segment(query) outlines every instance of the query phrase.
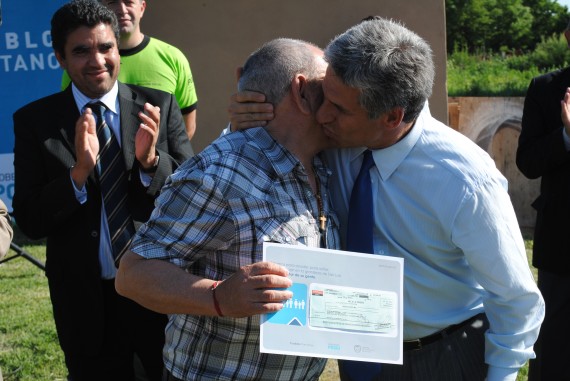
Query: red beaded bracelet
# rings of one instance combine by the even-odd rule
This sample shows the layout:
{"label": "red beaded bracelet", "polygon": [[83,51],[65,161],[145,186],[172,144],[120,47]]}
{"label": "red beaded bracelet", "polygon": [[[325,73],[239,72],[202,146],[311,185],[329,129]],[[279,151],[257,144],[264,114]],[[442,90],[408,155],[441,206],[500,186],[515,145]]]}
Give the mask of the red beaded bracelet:
{"label": "red beaded bracelet", "polygon": [[215,309],[219,317],[224,317],[223,313],[221,311],[218,301],[216,297],[216,287],[223,281],[215,281],[212,286],[211,288],[213,296],[213,300]]}

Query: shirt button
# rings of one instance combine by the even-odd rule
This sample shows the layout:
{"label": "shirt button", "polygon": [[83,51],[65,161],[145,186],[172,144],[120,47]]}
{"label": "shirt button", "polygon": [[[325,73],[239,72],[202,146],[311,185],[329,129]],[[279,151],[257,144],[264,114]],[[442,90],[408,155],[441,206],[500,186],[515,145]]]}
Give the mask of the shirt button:
{"label": "shirt button", "polygon": [[92,236],[90,237],[97,238],[98,236],[98,232],[96,230],[92,230],[94,231],[91,231],[90,235]]}

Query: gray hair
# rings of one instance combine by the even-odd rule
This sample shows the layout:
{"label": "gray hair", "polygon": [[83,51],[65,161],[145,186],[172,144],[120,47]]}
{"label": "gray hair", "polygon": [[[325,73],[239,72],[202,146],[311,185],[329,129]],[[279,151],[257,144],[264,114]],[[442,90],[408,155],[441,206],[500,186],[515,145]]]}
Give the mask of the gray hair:
{"label": "gray hair", "polygon": [[374,119],[396,107],[402,107],[405,111],[404,122],[409,123],[417,117],[431,94],[435,74],[431,48],[426,41],[399,23],[392,20],[376,17],[371,20],[361,22],[333,39],[325,50],[325,59],[344,84],[360,91],[359,103],[368,113],[369,119]]}
{"label": "gray hair", "polygon": [[266,97],[266,101],[275,105],[279,103],[290,90],[291,82],[296,74],[305,74],[309,80],[316,79],[319,74],[317,63],[314,52],[311,48],[320,48],[310,43],[299,40],[284,38],[279,38],[268,42],[249,56],[244,65],[241,77],[238,82],[238,91],[254,91],[263,93]]}

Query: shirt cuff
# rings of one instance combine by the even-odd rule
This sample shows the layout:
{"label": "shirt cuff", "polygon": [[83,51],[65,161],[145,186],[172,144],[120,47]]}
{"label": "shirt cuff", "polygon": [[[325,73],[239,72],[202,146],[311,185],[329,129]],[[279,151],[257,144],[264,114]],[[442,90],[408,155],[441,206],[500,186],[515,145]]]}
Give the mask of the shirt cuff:
{"label": "shirt cuff", "polygon": [[153,177],[139,169],[140,180],[142,184],[145,188],[148,188],[150,185],[153,179]]}
{"label": "shirt cuff", "polygon": [[563,133],[563,138],[566,150],[569,151],[570,151],[570,138],[567,133],[565,128],[562,129]]}
{"label": "shirt cuff", "polygon": [[80,204],[84,204],[87,200],[87,194],[85,185],[83,185],[82,189],[77,189],[73,180],[71,176],[71,169],[70,171],[70,180],[74,190],[75,196],[77,200]]}
{"label": "shirt cuff", "polygon": [[516,381],[517,375],[520,368],[502,368],[494,366],[489,366],[488,369],[486,381]]}

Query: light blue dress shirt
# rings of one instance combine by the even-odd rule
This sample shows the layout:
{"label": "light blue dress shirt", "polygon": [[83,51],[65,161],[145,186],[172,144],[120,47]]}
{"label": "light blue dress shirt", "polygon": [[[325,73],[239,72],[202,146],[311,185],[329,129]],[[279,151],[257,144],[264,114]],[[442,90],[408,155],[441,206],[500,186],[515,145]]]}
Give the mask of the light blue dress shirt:
{"label": "light blue dress shirt", "polygon": [[[489,155],[466,137],[434,119],[426,107],[409,133],[398,144],[372,152],[376,166],[371,169],[375,216],[374,239],[375,253],[404,258],[404,339],[421,338],[485,311],[491,326],[486,335],[486,361],[489,365],[488,380],[515,380],[519,368],[530,358],[534,358],[533,348],[544,314],[544,303],[528,265],[524,243],[507,190],[507,182]],[[329,150],[326,157],[333,172],[331,183],[333,207],[341,219],[341,242],[346,242],[346,223],[350,193],[361,164],[363,148]]]}

